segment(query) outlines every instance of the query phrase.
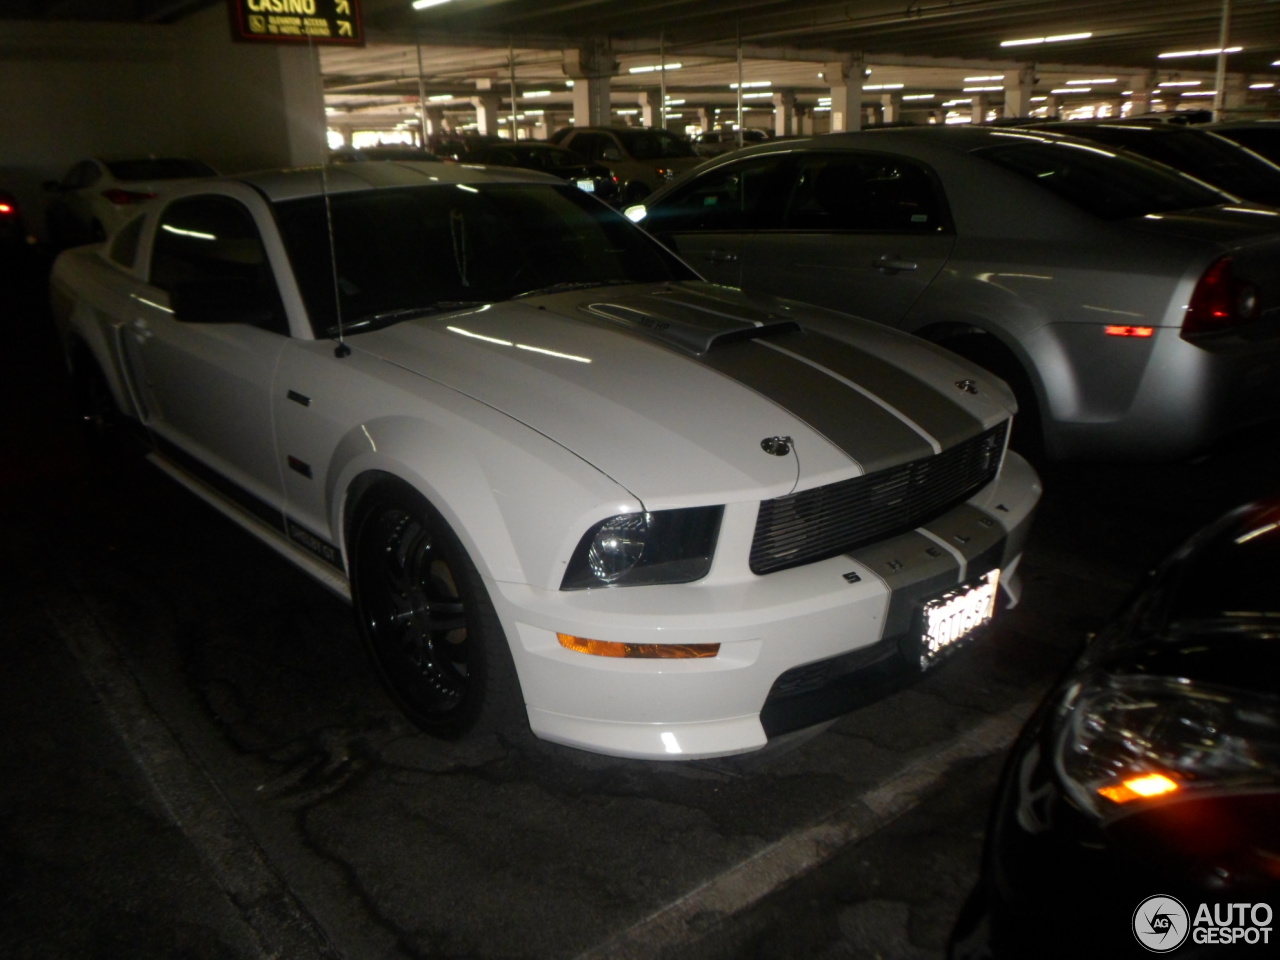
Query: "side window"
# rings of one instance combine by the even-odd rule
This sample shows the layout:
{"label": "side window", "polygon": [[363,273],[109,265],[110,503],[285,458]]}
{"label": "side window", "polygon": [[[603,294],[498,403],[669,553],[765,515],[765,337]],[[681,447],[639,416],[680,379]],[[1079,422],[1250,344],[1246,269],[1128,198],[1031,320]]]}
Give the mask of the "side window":
{"label": "side window", "polygon": [[82,161],[71,168],[64,177],[59,187],[64,190],[82,189],[91,185],[101,177],[101,171],[93,161]]}
{"label": "side window", "polygon": [[650,210],[644,226],[652,233],[705,232],[740,231],[772,228],[777,225],[777,204],[784,171],[791,155],[779,153],[752,158],[722,167],[697,177],[658,206]]}
{"label": "side window", "polygon": [[280,333],[287,333],[287,323],[272,271],[256,224],[248,210],[236,200],[221,196],[203,196],[177,200],[165,210],[158,224],[151,263],[150,283],[171,293],[180,285],[201,285],[211,297],[223,297],[229,290],[239,298],[271,306],[271,319],[258,325]]}
{"label": "side window", "polygon": [[797,165],[783,222],[787,230],[837,230],[924,233],[936,232],[943,227],[943,208],[935,187],[925,170],[911,161],[883,155],[851,153],[808,154]]}
{"label": "side window", "polygon": [[600,134],[583,132],[575,134],[569,141],[568,147],[575,152],[591,160],[600,160],[608,140]]}

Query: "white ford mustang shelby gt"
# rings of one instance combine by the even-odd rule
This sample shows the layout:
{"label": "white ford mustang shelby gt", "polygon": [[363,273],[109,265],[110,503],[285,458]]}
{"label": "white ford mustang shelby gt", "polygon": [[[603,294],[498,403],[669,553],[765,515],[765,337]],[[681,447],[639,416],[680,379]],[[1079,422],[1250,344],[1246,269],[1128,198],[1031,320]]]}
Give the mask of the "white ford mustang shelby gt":
{"label": "white ford mustang shelby gt", "polygon": [[848,710],[861,672],[875,663],[921,671],[981,631],[1001,594],[1016,600],[1018,560],[1040,489],[1035,472],[1006,446],[1012,402],[1005,385],[946,352],[877,324],[706,283],[621,216],[572,186],[521,171],[488,172],[450,165],[378,163],[204,181],[177,190],[103,244],[62,254],[52,276],[56,319],[85,420],[106,437],[129,427],[146,436],[154,462],[352,602],[375,666],[397,704],[423,729],[444,737],[526,721],[537,737],[611,754],[672,760],[739,753]]}

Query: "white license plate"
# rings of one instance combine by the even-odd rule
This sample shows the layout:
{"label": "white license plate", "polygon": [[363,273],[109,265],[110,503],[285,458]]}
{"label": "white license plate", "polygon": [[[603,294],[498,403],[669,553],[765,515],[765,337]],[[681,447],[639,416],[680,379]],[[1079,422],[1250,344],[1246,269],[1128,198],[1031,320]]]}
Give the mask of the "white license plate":
{"label": "white license plate", "polygon": [[594,181],[590,179],[581,179],[576,181],[576,185],[582,190],[586,192],[593,193],[594,191]]}
{"label": "white license plate", "polygon": [[1000,571],[996,569],[985,574],[978,580],[950,591],[924,604],[923,608],[920,665],[923,670],[936,663],[943,654],[971,639],[977,631],[991,620],[995,613]]}

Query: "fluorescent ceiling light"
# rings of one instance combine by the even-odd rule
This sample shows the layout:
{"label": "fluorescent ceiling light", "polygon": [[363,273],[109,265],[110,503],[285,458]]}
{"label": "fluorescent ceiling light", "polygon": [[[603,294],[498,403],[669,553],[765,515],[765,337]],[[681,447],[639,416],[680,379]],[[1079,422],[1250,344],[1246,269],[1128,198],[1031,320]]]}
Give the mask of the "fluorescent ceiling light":
{"label": "fluorescent ceiling light", "polygon": [[1203,82],[1200,80],[1190,80],[1186,81],[1167,81],[1159,83],[1158,86],[1162,88],[1185,87],[1191,87],[1198,86]]}
{"label": "fluorescent ceiling light", "polygon": [[427,98],[430,102],[439,102],[450,101],[456,98],[451,94],[444,94],[440,95],[434,95]]}
{"label": "fluorescent ceiling light", "polygon": [[1214,48],[1195,50],[1187,50],[1162,53],[1158,54],[1158,59],[1163,59],[1198,56],[1215,56],[1221,53],[1225,53],[1229,54],[1242,52],[1242,46],[1234,46],[1225,48]]}
{"label": "fluorescent ceiling light", "polygon": [[1035,45],[1047,43],[1066,42],[1091,38],[1092,34],[1088,32],[1078,33],[1005,41],[1000,42],[1002,47],[1011,47]]}
{"label": "fluorescent ceiling light", "polygon": [[936,97],[936,93],[927,93],[923,94],[904,95],[902,99],[904,100],[920,100],[933,99]]}
{"label": "fluorescent ceiling light", "polygon": [[413,0],[412,7],[418,10],[424,9],[444,4],[452,0]]}
{"label": "fluorescent ceiling light", "polygon": [[539,98],[551,96],[552,91],[548,90],[534,90],[530,91],[527,91],[522,94],[522,98]]}
{"label": "fluorescent ceiling light", "polygon": [[1068,94],[1087,93],[1091,92],[1091,88],[1087,87],[1064,87],[1050,90],[1052,94]]}
{"label": "fluorescent ceiling light", "polygon": [[[762,81],[750,81],[742,83],[741,86],[743,89],[768,87],[772,86],[771,80],[764,80]],[[731,83],[728,88],[735,90],[739,88],[739,84],[735,83]]]}
{"label": "fluorescent ceiling light", "polygon": [[990,81],[1001,81],[1005,79],[1003,74],[997,75],[973,76],[964,78],[965,83],[973,82],[978,83]]}
{"label": "fluorescent ceiling light", "polygon": [[648,65],[629,68],[628,72],[631,74],[637,74],[676,70],[682,68],[682,63],[677,62],[675,63]]}
{"label": "fluorescent ceiling light", "polygon": [[890,90],[896,90],[903,89],[906,84],[900,83],[891,83],[887,84],[880,84],[864,85],[862,89],[865,91]]}
{"label": "fluorescent ceiling light", "polygon": [[978,92],[1001,91],[1005,90],[1003,86],[974,86],[972,87],[964,87],[962,92]]}
{"label": "fluorescent ceiling light", "polygon": [[1249,89],[1272,89],[1276,84],[1272,82],[1267,82],[1263,83],[1249,84]]}
{"label": "fluorescent ceiling light", "polygon": [[746,93],[742,94],[743,99],[754,98],[771,98],[774,94],[768,90],[763,92]]}
{"label": "fluorescent ceiling light", "polygon": [[1118,82],[1118,78],[1097,78],[1091,79],[1070,80],[1066,81],[1066,85],[1097,85],[1114,83]]}

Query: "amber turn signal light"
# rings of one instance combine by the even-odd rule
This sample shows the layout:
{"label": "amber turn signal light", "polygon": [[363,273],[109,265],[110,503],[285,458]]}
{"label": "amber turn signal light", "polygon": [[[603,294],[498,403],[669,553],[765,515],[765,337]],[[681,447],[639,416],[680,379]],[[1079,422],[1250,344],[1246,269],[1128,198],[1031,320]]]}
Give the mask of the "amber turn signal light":
{"label": "amber turn signal light", "polygon": [[634,644],[596,640],[558,633],[557,637],[563,647],[578,652],[603,657],[645,659],[684,659],[716,657],[721,644]]}

